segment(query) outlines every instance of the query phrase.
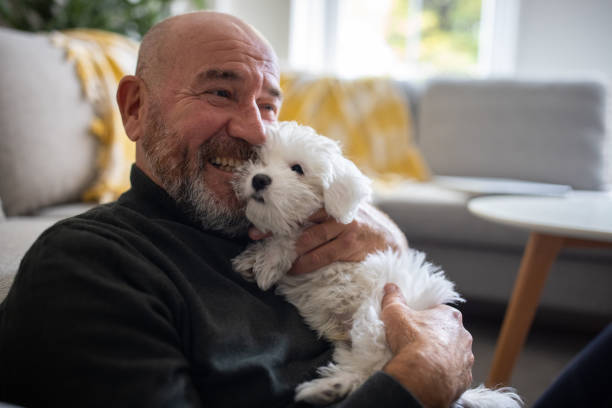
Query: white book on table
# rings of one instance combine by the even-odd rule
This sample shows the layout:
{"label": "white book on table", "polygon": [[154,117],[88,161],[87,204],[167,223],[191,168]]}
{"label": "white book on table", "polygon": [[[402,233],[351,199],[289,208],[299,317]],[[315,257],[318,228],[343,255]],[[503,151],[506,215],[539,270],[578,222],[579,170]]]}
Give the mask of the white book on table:
{"label": "white book on table", "polygon": [[434,176],[433,182],[442,187],[467,193],[474,196],[487,195],[528,195],[551,196],[564,196],[573,189],[567,185],[535,182],[514,179],[500,178],[468,177],[442,176]]}

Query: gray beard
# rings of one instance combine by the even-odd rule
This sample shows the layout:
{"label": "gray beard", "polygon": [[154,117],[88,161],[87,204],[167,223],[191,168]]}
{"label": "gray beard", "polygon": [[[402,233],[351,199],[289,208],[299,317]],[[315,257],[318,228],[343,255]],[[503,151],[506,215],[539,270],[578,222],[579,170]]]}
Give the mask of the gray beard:
{"label": "gray beard", "polygon": [[152,170],[168,194],[175,200],[179,207],[189,215],[193,220],[201,225],[203,229],[217,231],[227,236],[233,237],[246,235],[250,224],[245,215],[245,209],[242,205],[234,208],[222,201],[212,192],[207,189],[202,175],[211,153],[215,148],[214,141],[205,142],[197,153],[195,162],[189,162],[186,150],[178,153],[177,148],[180,136],[170,132],[162,122],[159,110],[154,108],[150,112],[149,122],[143,143],[143,150]]}
{"label": "gray beard", "polygon": [[164,187],[168,193],[177,203],[181,209],[187,213],[190,217],[201,225],[203,229],[217,231],[231,237],[246,235],[250,222],[246,219],[244,207],[233,209],[228,206],[207,189],[204,181],[199,173],[193,174],[186,173],[177,183],[167,183]]}

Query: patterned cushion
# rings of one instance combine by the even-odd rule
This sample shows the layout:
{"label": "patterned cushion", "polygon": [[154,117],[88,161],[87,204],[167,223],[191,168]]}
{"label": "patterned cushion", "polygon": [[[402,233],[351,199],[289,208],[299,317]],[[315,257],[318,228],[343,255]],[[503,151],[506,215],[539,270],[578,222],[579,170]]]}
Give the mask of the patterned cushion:
{"label": "patterned cushion", "polygon": [[359,166],[361,170],[373,177],[388,179],[398,175],[404,178],[424,180],[429,177],[428,168],[419,151],[412,141],[413,126],[410,105],[406,98],[407,94],[401,92],[394,81],[383,78],[368,78],[350,81],[329,77],[310,77],[297,74],[285,73],[280,80],[284,95],[283,106],[279,115],[280,120],[293,121],[313,127],[317,132],[341,142],[345,155]]}

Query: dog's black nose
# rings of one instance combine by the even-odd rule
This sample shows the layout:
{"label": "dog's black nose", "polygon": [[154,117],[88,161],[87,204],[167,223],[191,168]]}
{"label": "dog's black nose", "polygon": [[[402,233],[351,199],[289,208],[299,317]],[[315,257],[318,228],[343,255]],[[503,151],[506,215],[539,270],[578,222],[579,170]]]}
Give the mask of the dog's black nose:
{"label": "dog's black nose", "polygon": [[269,185],[271,184],[272,180],[268,175],[262,174],[256,174],[252,179],[252,185],[256,192],[257,191],[264,189]]}

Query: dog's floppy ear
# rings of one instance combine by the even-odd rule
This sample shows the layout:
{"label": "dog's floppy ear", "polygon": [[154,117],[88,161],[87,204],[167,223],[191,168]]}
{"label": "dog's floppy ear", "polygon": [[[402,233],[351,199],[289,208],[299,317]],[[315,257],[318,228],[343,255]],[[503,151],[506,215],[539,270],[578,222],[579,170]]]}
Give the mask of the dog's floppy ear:
{"label": "dog's floppy ear", "polygon": [[340,222],[347,224],[354,219],[359,206],[364,201],[370,199],[371,193],[370,180],[349,160],[339,155],[333,155],[331,162],[332,169],[330,179],[324,185],[324,203],[326,212]]}

